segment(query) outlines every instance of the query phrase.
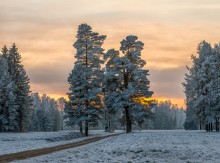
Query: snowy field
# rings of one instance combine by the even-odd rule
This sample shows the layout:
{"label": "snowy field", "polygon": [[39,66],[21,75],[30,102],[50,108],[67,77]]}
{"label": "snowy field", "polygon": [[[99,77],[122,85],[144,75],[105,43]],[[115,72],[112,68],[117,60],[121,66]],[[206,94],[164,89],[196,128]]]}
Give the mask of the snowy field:
{"label": "snowy field", "polygon": [[52,162],[50,163],[58,162],[81,163],[111,162],[133,163],[156,162],[160,163],[164,162],[181,163],[191,163],[189,162],[202,163],[206,162],[215,163],[220,163],[220,133],[213,132],[197,131],[172,130],[172,131],[165,130],[165,131],[160,130],[156,131],[144,131],[131,133],[109,138],[93,143],[72,149],[69,149],[58,152],[29,159],[16,162],[20,162],[30,163],[35,162]]}
{"label": "snowy field", "polygon": [[[78,131],[70,131],[50,132],[39,132],[19,133],[0,133],[0,155],[11,153],[14,153],[28,150],[54,146],[79,141],[98,136],[102,136],[112,134],[114,133],[107,133],[102,130],[92,130],[89,137],[85,137],[81,135]],[[123,131],[117,131],[118,133]]]}

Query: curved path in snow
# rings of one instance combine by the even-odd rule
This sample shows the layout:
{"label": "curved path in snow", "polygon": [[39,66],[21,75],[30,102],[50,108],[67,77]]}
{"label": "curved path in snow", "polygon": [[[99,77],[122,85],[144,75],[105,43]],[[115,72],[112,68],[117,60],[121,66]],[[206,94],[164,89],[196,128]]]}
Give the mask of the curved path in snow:
{"label": "curved path in snow", "polygon": [[21,160],[25,159],[42,155],[47,154],[58,151],[62,150],[76,147],[88,144],[94,142],[110,137],[117,136],[122,134],[124,133],[119,133],[121,134],[114,134],[105,136],[101,136],[92,138],[88,138],[88,139],[77,142],[73,142],[73,143],[66,144],[50,147],[39,149],[25,151],[11,154],[0,155],[0,163],[10,162],[11,161],[17,160]]}

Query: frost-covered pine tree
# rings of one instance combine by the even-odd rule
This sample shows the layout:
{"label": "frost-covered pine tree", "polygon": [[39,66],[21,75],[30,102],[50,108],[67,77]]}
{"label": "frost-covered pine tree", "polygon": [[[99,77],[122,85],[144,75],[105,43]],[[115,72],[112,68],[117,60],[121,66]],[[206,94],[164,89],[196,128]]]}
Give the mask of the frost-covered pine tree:
{"label": "frost-covered pine tree", "polygon": [[185,89],[186,99],[187,110],[186,111],[187,119],[186,117],[185,128],[188,129],[194,129],[198,128],[202,129],[202,125],[203,126],[208,123],[212,123],[214,117],[212,109],[213,102],[213,98],[211,96],[210,98],[210,93],[216,88],[213,88],[213,83],[217,77],[218,67],[217,55],[214,52],[210,44],[204,41],[203,41],[198,45],[197,49],[198,57],[197,57],[193,55],[192,58],[193,65],[189,68],[188,66],[187,68],[189,72],[185,75],[185,81],[183,85]]}
{"label": "frost-covered pine tree", "polygon": [[[118,116],[122,116],[122,110],[118,108],[117,110],[115,107],[114,95],[117,95],[118,87],[121,83],[121,81],[117,79],[119,78],[118,74],[118,70],[119,71],[115,64],[116,64],[117,60],[121,59],[120,58],[119,55],[119,51],[118,51],[114,49],[110,49],[105,55],[105,60],[108,60],[107,64],[106,62],[105,70],[104,87],[104,94],[105,112],[105,130],[107,131],[111,131],[115,129],[113,129],[113,125],[112,123],[117,121],[122,118]],[[119,118],[117,119],[114,118]]]}
{"label": "frost-covered pine tree", "polygon": [[23,65],[21,63],[21,56],[18,52],[17,48],[15,44],[13,44],[9,51],[8,59],[8,68],[10,76],[16,87],[15,92],[15,96],[16,104],[18,108],[17,112],[18,112],[17,118],[17,122],[19,127],[15,130],[18,131],[27,131],[28,129],[29,121],[29,117],[30,113],[32,110],[32,100],[30,94],[29,78],[28,77],[25,70]]}
{"label": "frost-covered pine tree", "polygon": [[33,111],[30,117],[31,117],[31,122],[29,128],[30,131],[42,131],[42,126],[43,122],[42,121],[43,113],[41,107],[41,99],[38,93],[33,93],[31,94],[33,101]]}
{"label": "frost-covered pine tree", "polygon": [[64,115],[65,115],[64,111],[66,100],[64,97],[62,97],[57,100],[58,109],[61,115],[61,116],[60,119],[61,117],[60,123],[61,121],[61,128],[63,131],[64,127]]}
{"label": "frost-covered pine tree", "polygon": [[106,67],[105,84],[106,95],[105,96],[105,102],[108,109],[113,110],[110,112],[116,112],[121,111],[126,121],[126,133],[131,132],[132,122],[136,122],[140,125],[145,121],[149,114],[151,106],[150,103],[148,107],[144,106],[140,103],[137,103],[135,99],[142,97],[148,98],[152,96],[153,92],[149,90],[149,81],[147,78],[148,74],[148,70],[143,69],[146,63],[145,61],[141,59],[141,52],[143,49],[144,44],[140,41],[138,41],[138,37],[130,35],[125,38],[127,39],[122,40],[120,49],[124,55],[121,57],[119,56],[119,52],[113,49],[107,52],[105,57],[107,61]]}
{"label": "frost-covered pine tree", "polygon": [[53,126],[54,122],[53,121],[53,117],[51,111],[50,101],[50,97],[49,97],[45,94],[43,94],[41,98],[42,102],[42,108],[41,108],[43,113],[42,122],[43,122],[42,129],[44,131],[53,131]]}
{"label": "frost-covered pine tree", "polygon": [[179,108],[178,107],[177,105],[173,105],[170,101],[166,101],[162,102],[156,102],[156,104],[153,108],[153,111],[154,115],[152,119],[152,121],[153,125],[151,129],[183,129],[186,115],[183,109]]}
{"label": "frost-covered pine tree", "polygon": [[84,73],[85,71],[81,65],[80,64],[76,64],[73,69],[69,76],[68,81],[68,82],[70,85],[69,90],[71,91],[68,93],[69,101],[66,102],[65,107],[65,111],[66,113],[65,118],[69,120],[66,121],[66,125],[68,126],[72,126],[77,125],[80,127],[80,132],[83,133],[83,122],[85,119],[85,113],[84,115],[85,105],[83,100],[81,103],[81,105],[77,105],[80,104],[80,99],[85,97],[84,96],[85,91],[82,90],[84,89],[81,89],[82,82],[86,80],[86,77]]}
{"label": "frost-covered pine tree", "polygon": [[1,54],[0,55],[0,132],[4,131],[5,123],[6,125],[8,121],[7,121],[5,105],[6,100],[5,95],[6,90],[5,90],[7,85],[6,80],[8,75],[7,66],[7,61],[3,58]]}
{"label": "frost-covered pine tree", "polygon": [[6,59],[7,60],[9,54],[8,53],[8,48],[6,46],[6,44],[2,49],[1,53],[2,51],[2,57]]}
{"label": "frost-covered pine tree", "polygon": [[67,116],[72,124],[80,124],[85,121],[85,135],[88,136],[88,129],[89,125],[97,125],[99,117],[100,106],[101,100],[100,94],[102,93],[102,88],[103,71],[101,70],[101,66],[104,62],[102,58],[104,54],[102,45],[106,37],[97,33],[92,31],[92,29],[89,25],[85,24],[81,24],[78,28],[77,36],[76,37],[77,39],[73,46],[76,48],[76,52],[75,56],[76,60],[73,70],[68,79],[70,86],[68,96],[70,101],[66,105],[66,110]]}
{"label": "frost-covered pine tree", "polygon": [[11,79],[10,75],[8,71],[7,57],[8,53],[6,46],[4,46],[4,47],[2,50],[2,57],[0,54],[0,131],[15,131],[18,127],[17,119],[16,119],[18,114],[17,110],[18,108],[16,104],[16,100],[15,91],[16,87],[14,83]]}
{"label": "frost-covered pine tree", "polygon": [[213,50],[213,58],[215,58],[211,61],[213,61],[212,69],[211,70],[216,73],[213,74],[216,74],[212,77],[214,77],[210,83],[207,88],[209,91],[212,90],[210,93],[210,97],[212,100],[211,106],[210,111],[211,109],[211,113],[210,115],[215,122],[215,127],[217,132],[218,131],[220,130],[220,124],[219,120],[220,114],[220,89],[219,91],[220,84],[219,86],[220,80],[220,75],[219,71],[220,67],[220,44],[218,43],[219,44],[215,44]]}
{"label": "frost-covered pine tree", "polygon": [[57,131],[62,129],[62,115],[57,106],[57,101],[54,99],[49,97],[45,94],[44,94],[40,97],[37,92],[32,94],[33,102],[33,106],[34,110],[31,115],[31,124],[29,129],[32,131]]}

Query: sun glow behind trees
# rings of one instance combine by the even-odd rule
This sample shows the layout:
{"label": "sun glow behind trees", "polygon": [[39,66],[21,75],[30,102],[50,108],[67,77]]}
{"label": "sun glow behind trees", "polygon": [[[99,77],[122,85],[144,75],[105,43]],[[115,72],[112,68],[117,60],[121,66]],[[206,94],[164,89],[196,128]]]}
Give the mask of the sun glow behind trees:
{"label": "sun glow behind trees", "polygon": [[[179,105],[184,106],[184,95],[182,86],[179,83],[184,81],[185,65],[190,64],[190,55],[195,52],[195,47],[199,41],[205,39],[212,43],[219,41],[219,29],[220,25],[219,21],[220,12],[219,8],[220,4],[219,0],[195,0],[191,1],[161,0],[141,0],[137,2],[130,0],[116,0],[106,1],[94,0],[88,9],[85,1],[79,1],[65,0],[65,2],[56,0],[52,1],[36,1],[22,0],[19,4],[9,0],[7,1],[2,1],[0,13],[1,17],[1,22],[0,35],[1,33],[0,47],[6,44],[10,45],[15,41],[18,45],[23,58],[22,62],[25,66],[29,74],[31,87],[33,92],[46,93],[54,98],[64,96],[68,89],[66,81],[69,71],[72,67],[72,62],[74,50],[72,49],[71,45],[74,40],[72,36],[77,29],[77,25],[81,23],[86,22],[92,25],[94,29],[109,36],[105,41],[104,48],[108,49],[112,47],[118,48],[118,42],[127,35],[132,33],[138,36],[145,44],[146,49],[143,52],[143,58],[149,60],[147,68],[151,70],[150,80],[152,81],[152,90],[155,90],[155,98],[166,98]],[[163,80],[172,70],[173,77],[177,80],[171,79],[165,83]],[[156,73],[161,74],[157,78]],[[204,27],[203,23],[209,25]]]}

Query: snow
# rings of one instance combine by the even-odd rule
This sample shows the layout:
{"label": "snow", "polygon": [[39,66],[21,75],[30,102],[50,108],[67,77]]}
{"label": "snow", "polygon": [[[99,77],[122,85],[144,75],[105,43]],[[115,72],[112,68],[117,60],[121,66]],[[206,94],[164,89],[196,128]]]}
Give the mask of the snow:
{"label": "snow", "polygon": [[73,142],[79,141],[98,136],[102,136],[123,132],[119,130],[114,133],[108,133],[103,131],[105,130],[93,130],[89,131],[90,136],[88,137],[81,136],[78,131],[67,130],[69,131],[49,132],[38,132],[18,133],[0,133],[0,155],[19,152],[29,150],[42,148],[46,147],[50,147],[63,144],[67,144]]}
{"label": "snow", "polygon": [[171,130],[150,130],[146,131],[139,131],[114,137],[111,137],[103,140],[79,147],[41,156],[16,162],[28,163],[35,162],[68,162],[81,163],[88,162],[86,163],[99,162],[136,162],[140,163],[145,162],[179,162],[177,163],[204,162],[217,163],[220,159],[220,150],[219,146],[220,142],[220,133],[213,132],[197,131]]}

